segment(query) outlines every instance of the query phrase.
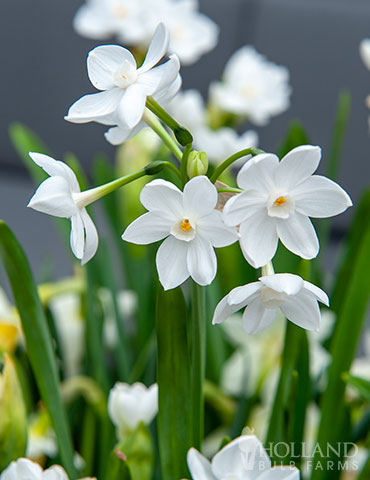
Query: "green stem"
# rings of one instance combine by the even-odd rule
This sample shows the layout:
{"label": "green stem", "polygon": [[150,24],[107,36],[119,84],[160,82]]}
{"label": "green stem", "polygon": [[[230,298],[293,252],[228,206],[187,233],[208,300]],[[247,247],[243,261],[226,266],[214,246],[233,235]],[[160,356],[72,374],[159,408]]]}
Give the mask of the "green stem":
{"label": "green stem", "polygon": [[206,324],[205,319],[205,288],[200,286],[192,280],[191,288],[192,310],[190,329],[190,347],[191,351],[190,355],[192,370],[192,397],[193,407],[192,411],[193,417],[193,444],[194,448],[200,449],[203,440],[204,430],[204,390],[205,368],[205,328]]}
{"label": "green stem", "polygon": [[166,162],[161,162],[165,165],[163,166],[166,167],[173,171],[178,177],[181,181],[182,177],[182,176],[178,168],[170,162],[164,161]]}
{"label": "green stem", "polygon": [[252,155],[255,156],[262,153],[266,153],[264,151],[257,148],[250,148],[244,149],[234,154],[229,157],[216,168],[210,178],[211,182],[215,184],[216,181],[220,176],[232,163],[241,158],[248,155]]}
{"label": "green stem", "polygon": [[235,193],[237,194],[242,192],[242,190],[237,188],[230,187],[224,188],[217,188],[217,191],[220,193],[224,193],[222,192],[229,193]]}
{"label": "green stem", "polygon": [[143,119],[156,134],[161,138],[165,145],[169,148],[179,161],[181,161],[183,155],[181,150],[175,142],[171,136],[163,126],[159,120],[147,110],[144,113]]}
{"label": "green stem", "polygon": [[183,186],[184,186],[187,180],[187,165],[189,156],[192,150],[192,143],[189,143],[185,148],[182,158],[181,163],[181,178]]}

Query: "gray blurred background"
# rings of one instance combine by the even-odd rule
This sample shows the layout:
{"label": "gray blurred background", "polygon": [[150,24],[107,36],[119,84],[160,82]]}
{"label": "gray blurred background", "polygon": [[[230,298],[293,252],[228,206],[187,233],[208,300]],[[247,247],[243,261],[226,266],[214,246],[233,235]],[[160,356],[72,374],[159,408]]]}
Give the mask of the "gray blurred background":
{"label": "gray blurred background", "polygon": [[[221,76],[226,61],[237,48],[246,44],[252,44],[272,61],[287,66],[290,71],[293,90],[290,109],[285,113],[272,119],[267,127],[257,128],[260,138],[260,147],[272,152],[280,142],[290,122],[298,118],[305,126],[312,143],[323,146],[324,158],[329,146],[339,90],[346,87],[352,94],[352,104],[349,126],[344,147],[339,181],[355,201],[369,181],[370,141],[368,126],[368,111],[365,105],[365,98],[370,92],[370,73],[362,64],[358,51],[359,42],[370,35],[370,0],[200,0],[200,10],[217,22],[221,29],[218,47],[193,66],[182,69],[184,88],[198,88],[206,96],[209,83]],[[63,118],[71,104],[83,95],[94,91],[86,75],[86,58],[88,51],[100,43],[79,37],[72,28],[72,18],[82,2],[69,0],[0,0],[0,43],[1,53],[0,96],[0,217],[9,223],[24,246],[34,268],[39,272],[43,259],[52,258],[59,276],[69,273],[70,267],[65,251],[48,216],[24,208],[35,189],[8,139],[8,124],[13,121],[21,121],[38,133],[45,141],[56,158],[61,158],[65,151],[74,151],[88,170],[92,155],[98,151],[107,153],[113,160],[114,150],[103,138],[104,127],[95,124],[75,125],[65,122]],[[350,211],[335,219],[336,236],[342,235],[351,217]]]}

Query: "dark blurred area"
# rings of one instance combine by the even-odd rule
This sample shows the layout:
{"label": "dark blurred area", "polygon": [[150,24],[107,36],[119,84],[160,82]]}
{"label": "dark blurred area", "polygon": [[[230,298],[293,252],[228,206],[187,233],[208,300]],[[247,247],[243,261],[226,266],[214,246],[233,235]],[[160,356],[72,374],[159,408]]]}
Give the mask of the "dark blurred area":
{"label": "dark blurred area", "polygon": [[[370,138],[368,128],[369,112],[365,105],[365,98],[370,92],[370,73],[362,64],[358,51],[360,40],[370,36],[370,2],[365,0],[200,0],[200,10],[218,23],[221,31],[218,47],[194,65],[182,69],[184,88],[199,88],[206,97],[209,83],[221,76],[225,63],[238,47],[251,43],[273,62],[286,66],[290,71],[293,90],[290,110],[272,119],[267,127],[256,128],[260,137],[260,147],[272,152],[281,141],[291,121],[298,119],[305,125],[311,142],[323,146],[324,157],[321,173],[325,168],[325,155],[329,147],[339,91],[345,87],[352,95],[351,113],[343,151],[339,182],[350,194],[355,201],[369,181]],[[67,123],[63,118],[72,103],[86,93],[95,92],[86,75],[86,58],[88,51],[100,43],[79,37],[73,30],[72,21],[75,13],[82,2],[46,0],[3,0],[0,4],[0,35],[1,55],[0,186],[1,218],[8,222],[24,246],[35,267],[39,270],[43,257],[52,257],[59,276],[68,273],[70,267],[65,261],[64,249],[49,218],[25,208],[33,191],[33,186],[8,138],[8,123],[15,121],[23,122],[41,136],[56,158],[61,158],[65,151],[75,152],[88,171],[92,156],[97,152],[106,152],[113,160],[114,150],[103,138],[104,126],[94,124],[76,125]],[[335,219],[335,228],[338,235],[343,233],[351,216],[350,211]]]}

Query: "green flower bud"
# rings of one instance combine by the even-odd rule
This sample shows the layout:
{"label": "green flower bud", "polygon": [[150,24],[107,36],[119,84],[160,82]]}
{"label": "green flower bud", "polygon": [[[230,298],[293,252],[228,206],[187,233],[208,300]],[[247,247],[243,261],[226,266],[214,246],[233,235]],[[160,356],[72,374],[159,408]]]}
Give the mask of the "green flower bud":
{"label": "green flower bud", "polygon": [[173,130],[175,136],[179,143],[183,146],[185,146],[193,142],[193,138],[190,132],[186,129],[183,127],[179,126]]}
{"label": "green flower bud", "polygon": [[201,175],[206,175],[208,168],[208,158],[207,153],[203,151],[197,152],[199,151],[192,151],[189,156],[187,166],[187,173],[190,178]]}
{"label": "green flower bud", "polygon": [[10,462],[25,455],[27,435],[27,428],[26,409],[24,404],[22,390],[17,375],[15,366],[10,356],[5,354],[4,368],[3,372],[0,376],[0,471],[6,468]]}

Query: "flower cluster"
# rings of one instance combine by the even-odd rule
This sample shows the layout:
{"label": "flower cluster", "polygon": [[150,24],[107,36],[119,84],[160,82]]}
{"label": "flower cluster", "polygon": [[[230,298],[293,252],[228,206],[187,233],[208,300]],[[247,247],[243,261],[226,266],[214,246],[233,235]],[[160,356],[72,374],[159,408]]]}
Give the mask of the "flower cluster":
{"label": "flower cluster", "polygon": [[139,50],[146,47],[158,23],[163,22],[171,34],[170,52],[177,54],[183,64],[191,64],[197,61],[201,56],[214,48],[218,40],[218,27],[211,19],[198,11],[198,0],[158,0],[154,2],[150,0],[86,0],[85,4],[78,10],[74,20],[74,25],[77,32],[82,35],[91,38],[105,40],[115,35],[123,45],[133,46]]}

